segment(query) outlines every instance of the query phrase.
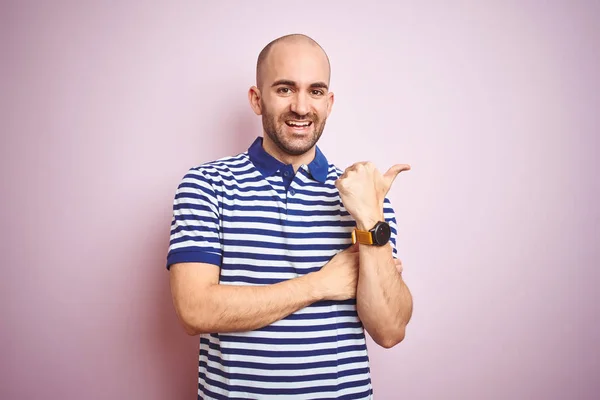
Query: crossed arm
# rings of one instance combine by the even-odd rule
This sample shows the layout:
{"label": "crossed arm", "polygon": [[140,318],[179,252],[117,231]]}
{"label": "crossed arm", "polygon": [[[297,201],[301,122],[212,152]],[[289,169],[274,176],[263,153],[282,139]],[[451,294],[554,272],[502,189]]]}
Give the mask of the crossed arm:
{"label": "crossed arm", "polygon": [[[359,275],[357,287],[357,310],[364,327],[376,343],[385,348],[389,348],[402,341],[405,335],[405,329],[412,315],[412,297],[408,288],[402,278],[402,274],[396,271],[390,243],[383,246],[360,245],[359,254]],[[380,173],[372,162],[358,162],[347,168],[336,182],[343,204],[348,212],[353,216],[359,230],[368,231],[379,221],[385,221],[383,208],[386,196],[393,182],[399,173],[410,169],[410,165],[402,164],[393,165],[385,174]]]}
{"label": "crossed arm", "polygon": [[[390,289],[395,291],[402,266],[398,260],[394,260],[386,255],[385,248],[371,249],[353,246],[336,255],[319,271],[272,285],[260,286],[219,285],[219,269],[216,265],[201,263],[183,263],[171,265],[170,282],[174,305],[178,316],[188,334],[192,335],[217,332],[222,333],[259,329],[315,302],[323,300],[343,300],[356,297],[359,316],[368,332],[379,345],[388,348],[402,340],[407,322],[394,309],[399,296],[389,294]],[[402,310],[406,295],[400,297]],[[368,254],[373,250],[378,250],[373,254]],[[379,265],[380,259],[385,260]]]}
{"label": "crossed arm", "polygon": [[385,348],[391,348],[404,339],[406,327],[412,315],[412,296],[400,273],[392,256],[392,250],[389,243],[381,247],[365,245],[360,245],[359,255],[359,270],[357,290],[357,309],[359,317],[367,331],[376,343]]}
{"label": "crossed arm", "polygon": [[[356,245],[337,254],[320,270],[297,278],[271,285],[255,287],[219,285],[219,268],[213,264],[195,263],[172,264],[170,274],[171,290],[176,311],[187,332],[193,335],[201,333],[221,333],[254,330],[268,325],[315,302],[323,300],[342,300],[356,298],[358,315],[367,331],[379,346],[389,348],[403,340],[406,326],[412,316],[412,297],[399,272],[401,265],[398,260],[393,260],[391,245],[381,246]],[[336,182],[345,207],[355,219],[359,229],[368,231],[377,220],[382,220],[383,201],[394,178],[405,167],[395,166],[384,175],[379,174],[370,163],[357,163],[348,169]]]}
{"label": "crossed arm", "polygon": [[171,265],[170,278],[171,290],[176,311],[187,333],[193,335],[204,333],[222,333],[254,330],[268,325],[296,311],[309,305],[323,297],[314,275],[309,274],[304,276],[279,283],[265,286],[236,286],[219,284],[219,269],[216,265],[200,263],[183,263]]}

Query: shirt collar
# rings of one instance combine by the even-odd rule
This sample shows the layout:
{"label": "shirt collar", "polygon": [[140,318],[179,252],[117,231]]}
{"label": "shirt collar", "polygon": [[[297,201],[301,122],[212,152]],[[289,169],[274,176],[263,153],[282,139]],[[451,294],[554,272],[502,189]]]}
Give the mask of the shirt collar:
{"label": "shirt collar", "polygon": [[[263,176],[272,176],[277,170],[281,169],[287,165],[278,160],[266,152],[263,147],[263,137],[257,137],[248,150],[249,157],[251,161]],[[313,178],[323,184],[326,180],[328,172],[328,161],[317,145],[315,157],[308,165],[308,169]]]}

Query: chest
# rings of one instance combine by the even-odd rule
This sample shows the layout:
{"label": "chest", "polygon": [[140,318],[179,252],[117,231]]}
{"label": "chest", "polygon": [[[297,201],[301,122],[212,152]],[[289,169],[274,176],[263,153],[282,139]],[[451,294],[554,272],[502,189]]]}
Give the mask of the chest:
{"label": "chest", "polygon": [[351,232],[355,225],[354,220],[344,208],[334,182],[317,183],[301,179],[294,179],[287,188],[281,180],[273,179],[238,184],[225,188],[221,206],[221,239],[223,259],[221,270],[222,283],[243,284],[270,284],[293,278],[319,269],[336,254],[351,244]]}

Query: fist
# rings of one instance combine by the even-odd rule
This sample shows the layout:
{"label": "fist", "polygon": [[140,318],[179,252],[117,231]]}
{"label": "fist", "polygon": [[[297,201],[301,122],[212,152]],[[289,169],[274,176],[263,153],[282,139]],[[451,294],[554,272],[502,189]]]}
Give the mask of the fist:
{"label": "fist", "polygon": [[393,182],[399,173],[410,169],[410,166],[406,164],[398,164],[391,167],[384,175],[370,162],[358,162],[347,168],[341,176],[336,181],[336,186],[340,194],[341,199],[346,209],[357,222],[357,227],[362,230],[366,230],[371,229],[376,222],[383,220],[383,204],[386,196]]}

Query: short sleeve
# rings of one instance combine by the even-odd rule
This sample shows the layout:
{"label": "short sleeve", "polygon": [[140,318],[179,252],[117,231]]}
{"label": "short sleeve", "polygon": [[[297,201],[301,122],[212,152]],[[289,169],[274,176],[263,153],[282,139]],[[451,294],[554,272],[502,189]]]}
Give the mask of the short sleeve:
{"label": "short sleeve", "polygon": [[169,247],[167,257],[167,270],[175,263],[190,262],[197,262],[213,264],[219,266],[221,265],[222,253],[219,202],[213,181],[208,173],[197,169],[190,169],[184,177],[177,188],[173,204],[173,214],[171,226]]}
{"label": "short sleeve", "polygon": [[386,197],[384,201],[384,217],[386,221],[390,226],[391,233],[390,242],[392,246],[393,254],[393,258],[398,258],[397,243],[397,223],[395,213],[390,200]]}

